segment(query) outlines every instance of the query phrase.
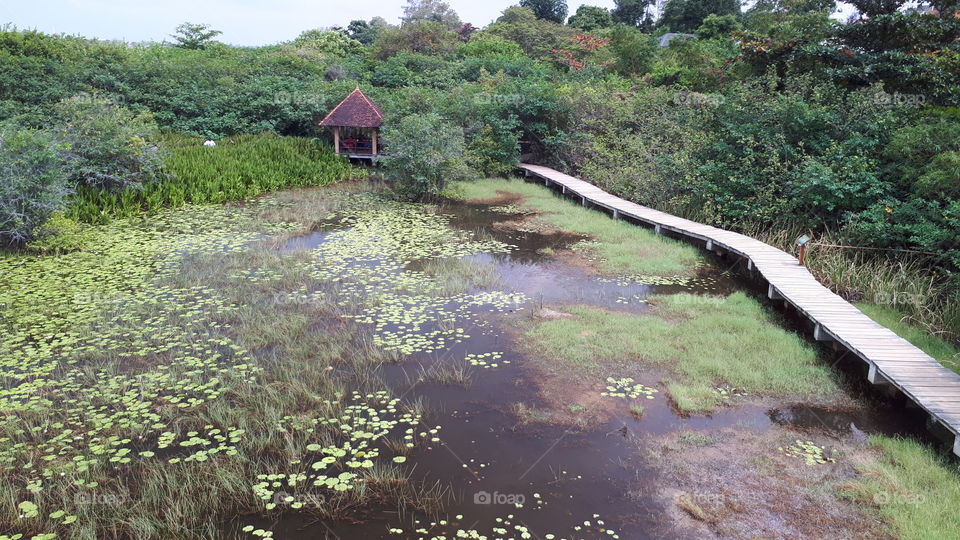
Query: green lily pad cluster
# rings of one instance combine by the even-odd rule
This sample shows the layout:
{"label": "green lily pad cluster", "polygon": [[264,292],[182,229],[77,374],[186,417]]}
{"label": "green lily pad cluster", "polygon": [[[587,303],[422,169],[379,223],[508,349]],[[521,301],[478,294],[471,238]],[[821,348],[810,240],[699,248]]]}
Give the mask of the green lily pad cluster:
{"label": "green lily pad cluster", "polygon": [[535,213],[531,211],[517,206],[515,205],[509,204],[507,205],[503,205],[493,206],[489,208],[492,211],[506,214],[525,215]]}
{"label": "green lily pad cluster", "polygon": [[[258,481],[253,487],[254,494],[265,502],[265,510],[273,510],[287,501],[277,501],[274,496],[281,491],[288,494],[306,494],[327,490],[338,492],[350,490],[363,481],[361,471],[372,468],[381,456],[379,448],[375,444],[390,436],[399,437],[406,448],[414,448],[419,441],[438,442],[440,426],[424,427],[421,415],[401,409],[400,400],[383,391],[364,393],[354,390],[344,406],[344,402],[327,401],[332,410],[340,410],[334,415],[305,422],[301,419],[285,418],[278,429],[284,433],[291,434],[300,431],[308,435],[315,434],[321,426],[333,427],[344,439],[340,442],[330,443],[310,442],[304,448],[303,457],[290,463],[293,472],[261,474],[256,477]],[[295,509],[303,508],[303,500],[324,500],[320,497],[294,499],[289,506]],[[392,461],[399,464],[404,462],[403,456],[395,456]]]}
{"label": "green lily pad cluster", "polygon": [[328,286],[311,294],[326,300],[332,297],[337,304],[347,308],[363,305],[359,312],[348,316],[361,323],[373,325],[375,343],[386,350],[408,355],[445,349],[470,337],[463,325],[472,320],[475,310],[498,312],[518,309],[527,298],[521,294],[495,291],[447,296],[442,294],[442,284],[427,274],[406,268],[414,261],[460,257],[480,253],[507,253],[513,246],[493,240],[476,240],[472,235],[451,229],[448,217],[431,213],[418,206],[396,204],[385,208],[362,210],[339,220],[344,229],[332,232],[312,253],[316,258],[311,277]]}
{"label": "green lily pad cluster", "polygon": [[714,390],[723,400],[728,400],[732,397],[737,397],[748,396],[747,392],[741,389],[732,387],[715,387]]}
{"label": "green lily pad cluster", "polygon": [[617,378],[609,377],[606,379],[607,385],[605,391],[600,393],[603,396],[635,399],[642,396],[648,399],[654,399],[653,394],[658,392],[658,389],[651,388],[639,383],[635,384],[634,379],[628,377],[622,378]]}
{"label": "green lily pad cluster", "polygon": [[826,447],[818,445],[811,441],[796,440],[794,444],[785,448],[781,447],[777,449],[792,457],[803,459],[808,466],[819,465],[836,462],[835,458],[828,455]]}
{"label": "green lily pad cluster", "polygon": [[[256,203],[241,211],[224,207],[180,209],[142,218],[123,220],[89,230],[92,240],[86,250],[50,256],[12,255],[0,259],[0,407],[9,413],[0,418],[0,464],[6,472],[4,482],[19,487],[23,500],[21,519],[40,519],[70,527],[78,521],[73,509],[49,509],[40,501],[42,494],[95,488],[99,475],[152,459],[162,450],[160,441],[180,436],[169,430],[171,418],[221,397],[234,382],[253,380],[257,371],[247,351],[229,337],[230,319],[236,308],[216,289],[198,285],[160,285],[160,281],[175,277],[186,259],[202,254],[245,250],[259,238],[288,229],[288,225],[260,225],[252,218]],[[241,430],[210,426],[188,446],[176,448],[190,452],[170,459],[187,463],[207,461],[217,454],[232,455]]]}
{"label": "green lily pad cluster", "polygon": [[614,278],[598,278],[598,281],[606,283],[614,283],[621,287],[626,287],[638,285],[665,285],[688,286],[692,285],[697,281],[693,278],[678,276],[638,275],[619,276]]}
{"label": "green lily pad cluster", "polygon": [[259,538],[273,538],[273,531],[266,530],[261,528],[258,528],[252,525],[248,525],[241,528],[242,532],[248,533],[253,536]]}
{"label": "green lily pad cluster", "polygon": [[509,364],[510,360],[502,360],[503,352],[488,352],[486,353],[470,353],[465,356],[465,360],[471,365],[481,367],[485,369],[494,368],[498,367],[502,364]]}

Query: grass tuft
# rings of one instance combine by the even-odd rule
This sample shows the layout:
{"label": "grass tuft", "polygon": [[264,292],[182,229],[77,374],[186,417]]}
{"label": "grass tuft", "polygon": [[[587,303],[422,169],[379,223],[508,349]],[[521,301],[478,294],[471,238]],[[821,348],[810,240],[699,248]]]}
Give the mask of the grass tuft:
{"label": "grass tuft", "polygon": [[842,493],[874,507],[880,516],[891,525],[897,536],[905,540],[953,537],[960,528],[960,467],[935,454],[930,448],[915,440],[873,435],[870,440],[882,454],[882,459],[858,465],[857,469],[861,476],[858,481],[843,488]]}

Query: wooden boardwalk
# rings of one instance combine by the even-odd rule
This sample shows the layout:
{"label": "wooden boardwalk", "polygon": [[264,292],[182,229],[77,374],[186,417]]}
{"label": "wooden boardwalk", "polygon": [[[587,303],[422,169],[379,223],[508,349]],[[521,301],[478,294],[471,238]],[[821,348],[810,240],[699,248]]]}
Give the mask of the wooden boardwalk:
{"label": "wooden boardwalk", "polygon": [[546,167],[520,164],[525,175],[539,178],[548,186],[557,186],[566,194],[580,198],[582,203],[606,209],[616,218],[625,216],[650,225],[659,233],[669,231],[685,238],[704,243],[707,250],[734,254],[743,258],[751,272],[757,272],[768,284],[768,297],[773,300],[781,300],[793,306],[813,323],[814,338],[819,341],[833,341],[868,364],[868,379],[872,384],[893,386],[929,414],[931,423],[939,424],[954,436],[953,452],[960,456],[960,377],[895,333],[874,321],[817,281],[810,272],[788,253],[748,236],[691,221],[633,203],[610,194],[589,183]]}

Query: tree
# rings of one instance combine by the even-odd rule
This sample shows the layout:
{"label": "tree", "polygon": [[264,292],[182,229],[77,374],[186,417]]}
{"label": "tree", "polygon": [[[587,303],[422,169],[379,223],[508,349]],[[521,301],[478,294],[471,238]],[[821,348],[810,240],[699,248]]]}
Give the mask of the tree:
{"label": "tree", "polygon": [[578,33],[572,27],[561,25],[542,19],[538,19],[530,8],[515,6],[506,9],[500,17],[484,31],[485,34],[496,35],[515,42],[521,46],[525,53],[536,58],[545,58],[553,56],[552,50],[563,46],[569,38]]}
{"label": "tree", "polygon": [[350,22],[346,30],[348,36],[364,45],[370,45],[375,41],[380,31],[390,26],[388,22],[381,17],[373,17],[369,22],[361,20],[355,20]]}
{"label": "tree", "polygon": [[403,51],[407,51],[428,54],[442,54],[454,51],[460,41],[458,34],[442,23],[428,20],[405,23],[401,26],[386,28],[379,32],[377,39],[373,46],[375,56],[380,59],[385,59],[393,56]]}
{"label": "tree", "polygon": [[653,4],[653,0],[615,0],[615,7],[612,12],[613,21],[619,23],[637,27],[644,25],[649,18],[648,11]]}
{"label": "tree", "polygon": [[958,11],[960,11],[960,0],[930,0],[929,3],[931,7],[937,11],[938,15],[942,18],[954,18]]}
{"label": "tree", "polygon": [[648,73],[652,68],[658,47],[652,36],[640,32],[637,28],[626,25],[617,25],[613,31],[610,46],[616,58],[613,68],[623,76],[633,76]]}
{"label": "tree", "polygon": [[877,15],[865,20],[842,26],[835,35],[845,45],[875,53],[890,51],[901,51],[905,53],[932,52],[946,49],[960,38],[960,18],[941,18],[935,15],[912,12],[898,12],[890,14]]}
{"label": "tree", "polygon": [[177,27],[174,34],[170,35],[177,41],[176,46],[181,48],[194,50],[206,48],[211,43],[213,38],[223,33],[221,31],[211,29],[209,25],[203,24],[196,24],[185,22]]}
{"label": "tree", "polygon": [[705,18],[700,27],[695,31],[696,35],[702,39],[710,39],[720,37],[729,37],[732,32],[740,30],[741,26],[738,20],[732,15],[726,15],[720,16],[712,14]]}
{"label": "tree", "polygon": [[302,32],[293,42],[296,46],[309,48],[325,54],[341,57],[356,53],[362,50],[362,44],[358,41],[351,38],[338,31],[330,30],[313,29]]}
{"label": "tree", "polygon": [[12,125],[0,126],[0,246],[20,246],[33,239],[36,232],[52,213],[63,208],[65,199],[69,192],[65,164],[56,146],[49,134],[39,131],[21,129]]}
{"label": "tree", "polygon": [[439,23],[451,30],[458,30],[461,24],[461,21],[458,15],[447,3],[440,0],[408,0],[407,5],[403,7],[403,12],[402,21],[403,25],[427,22]]}
{"label": "tree", "polygon": [[613,21],[611,14],[608,9],[594,6],[581,5],[575,14],[570,17],[568,23],[571,26],[587,32],[610,27]]}
{"label": "tree", "polygon": [[667,0],[663,10],[663,14],[658,24],[667,27],[672,31],[679,32],[693,32],[700,26],[705,18],[711,14],[720,15],[740,15],[740,8],[738,0]]}
{"label": "tree", "polygon": [[395,125],[388,125],[383,132],[384,142],[387,150],[382,159],[387,177],[395,182],[395,189],[404,199],[421,200],[439,195],[449,182],[468,179],[471,172],[464,163],[465,142],[463,129],[448,122],[435,113],[407,115]]}
{"label": "tree", "polygon": [[138,187],[162,178],[162,153],[155,141],[157,133],[157,127],[150,113],[135,113],[96,95],[82,94],[57,103],[56,110],[63,126],[59,131],[58,138],[69,146],[65,152],[69,159],[69,176],[74,185],[110,190],[117,190],[128,187]]}
{"label": "tree", "polygon": [[904,4],[906,0],[849,0],[849,3],[853,5],[860,13],[869,17],[873,17],[886,14],[892,14],[898,11]]}
{"label": "tree", "polygon": [[566,0],[520,0],[520,7],[526,7],[532,10],[538,19],[554,22],[562,25],[566,19],[568,11]]}

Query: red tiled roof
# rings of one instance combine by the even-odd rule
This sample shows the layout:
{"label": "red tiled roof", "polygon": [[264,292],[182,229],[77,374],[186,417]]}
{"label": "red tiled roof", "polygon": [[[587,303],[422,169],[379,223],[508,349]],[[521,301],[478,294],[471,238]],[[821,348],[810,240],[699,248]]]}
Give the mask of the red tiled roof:
{"label": "red tiled roof", "polygon": [[383,111],[375,104],[360,90],[359,86],[350,94],[323,119],[318,124],[322,126],[363,127],[369,128],[383,126]]}

